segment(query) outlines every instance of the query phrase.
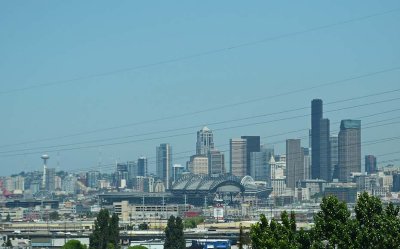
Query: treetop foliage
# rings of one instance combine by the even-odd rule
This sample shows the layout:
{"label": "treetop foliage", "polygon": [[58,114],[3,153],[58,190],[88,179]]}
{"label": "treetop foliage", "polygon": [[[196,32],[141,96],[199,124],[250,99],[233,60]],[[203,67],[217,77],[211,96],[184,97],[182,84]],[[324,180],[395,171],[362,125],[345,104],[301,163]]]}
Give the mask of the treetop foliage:
{"label": "treetop foliage", "polygon": [[344,202],[339,201],[336,197],[332,196],[324,197],[321,204],[321,209],[314,217],[315,226],[308,231],[296,229],[295,213],[282,212],[281,217],[281,223],[272,218],[269,222],[264,215],[261,215],[259,222],[251,227],[250,234],[252,249],[266,249],[276,248],[303,249],[310,248],[314,249],[325,248],[352,249],[361,248],[365,249],[380,248],[400,248],[400,230],[399,207],[395,207],[391,202],[385,209],[379,198],[364,193],[360,195],[355,208],[355,217],[351,217],[351,213]]}
{"label": "treetop foliage", "polygon": [[167,223],[167,227],[165,229],[165,236],[164,249],[184,249],[186,248],[186,244],[184,236],[183,227],[183,222],[181,218],[179,217],[170,216]]}

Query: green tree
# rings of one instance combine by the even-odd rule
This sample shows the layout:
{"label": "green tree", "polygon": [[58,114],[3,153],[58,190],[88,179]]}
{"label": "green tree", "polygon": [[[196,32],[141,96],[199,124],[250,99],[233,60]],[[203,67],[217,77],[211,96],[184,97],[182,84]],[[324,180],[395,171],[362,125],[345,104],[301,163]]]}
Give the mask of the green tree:
{"label": "green tree", "polygon": [[93,233],[90,236],[90,249],[107,249],[107,246],[109,242],[109,233],[110,235],[109,228],[109,214],[108,210],[104,209],[102,209],[99,213],[96,220],[95,221]]}
{"label": "green tree", "polygon": [[147,247],[140,245],[135,245],[137,246],[131,246],[127,248],[129,249],[149,249]]}
{"label": "green tree", "polygon": [[187,228],[196,228],[198,224],[200,224],[204,222],[204,218],[199,216],[200,217],[196,217],[186,218],[184,221],[184,227]]}
{"label": "green tree", "polygon": [[360,248],[367,249],[371,249],[400,248],[400,220],[399,218],[400,208],[395,206],[391,203],[384,208],[379,198],[364,193],[360,195],[355,207],[355,217],[352,218],[346,204],[332,196],[324,197],[320,206],[321,210],[314,216],[314,220],[315,226],[307,232],[300,228],[299,232],[296,228],[295,214],[291,212],[290,217],[286,212],[282,212],[280,224],[273,219],[269,222],[262,214],[259,222],[251,227],[250,233],[253,249],[269,248],[297,248],[304,249],[308,248],[315,249],[356,249]]}
{"label": "green tree", "polygon": [[120,239],[119,234],[119,218],[117,214],[115,213],[114,213],[111,218],[109,222],[109,243],[113,244],[114,248],[119,248],[119,243]]}
{"label": "green tree", "polygon": [[315,241],[327,241],[329,246],[333,247],[338,246],[341,248],[350,246],[351,240],[348,227],[350,219],[350,212],[347,208],[347,206],[344,202],[340,202],[336,197],[332,196],[327,196],[329,197],[324,197],[320,206],[321,210],[316,215],[314,218],[315,227],[313,231]]}
{"label": "green tree", "polygon": [[140,224],[139,223],[138,228],[140,230],[148,230],[149,228],[148,224],[144,222]]}
{"label": "green tree", "polygon": [[167,223],[167,227],[165,229],[165,236],[164,249],[183,249],[186,247],[185,242],[183,228],[183,222],[181,218],[179,217],[175,218],[174,216],[170,216]]}
{"label": "green tree", "polygon": [[59,220],[60,219],[59,215],[57,211],[54,211],[49,214],[49,219],[52,220]]}
{"label": "green tree", "polygon": [[81,242],[77,240],[70,240],[61,248],[64,249],[85,249],[87,248],[86,245],[81,244]]}

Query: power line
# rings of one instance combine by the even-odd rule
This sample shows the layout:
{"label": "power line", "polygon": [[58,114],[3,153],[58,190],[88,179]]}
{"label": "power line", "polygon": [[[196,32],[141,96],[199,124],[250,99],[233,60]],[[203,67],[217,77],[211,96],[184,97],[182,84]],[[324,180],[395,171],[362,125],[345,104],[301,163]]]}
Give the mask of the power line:
{"label": "power line", "polygon": [[[146,138],[134,140],[116,142],[112,143],[106,143],[98,145],[91,145],[83,146],[72,148],[59,149],[47,150],[47,152],[76,150],[79,149],[83,149],[100,147],[117,145],[133,143],[163,139],[175,137],[185,136],[194,134],[191,132],[186,132],[188,133],[183,133],[163,136],[150,138]],[[220,128],[214,129],[214,131],[225,130],[247,127],[247,126],[258,125],[289,120],[301,118],[306,117],[312,114],[303,114],[299,115],[264,121],[250,123]],[[350,109],[377,104],[385,103],[393,101],[400,100],[400,97],[394,98],[372,102],[346,107],[326,111],[325,113],[335,112]],[[0,152],[0,154],[4,154],[17,152],[34,150],[43,149],[49,149],[58,147],[62,147],[78,145],[82,143],[70,143],[72,144],[67,144],[29,148],[16,150],[4,151]],[[3,155],[5,157],[18,155],[35,154],[41,152],[31,152],[19,154]],[[103,139],[99,141],[109,141]],[[92,141],[87,142],[82,142],[85,143],[91,143]],[[123,137],[127,139],[127,136]]]}
{"label": "power line", "polygon": [[[361,143],[361,145],[368,146],[380,143],[388,142],[400,139],[400,136],[395,136],[393,137],[381,138],[373,140],[366,141]],[[369,126],[367,125],[373,124],[389,120],[393,120],[395,118],[389,118],[389,119],[371,122],[364,124],[368,126],[361,128],[363,129],[363,130],[371,128],[379,127],[383,126],[388,125],[387,123],[373,126]],[[189,155],[185,153],[192,153],[193,151],[191,150],[189,151],[184,151],[176,153],[173,153],[173,155],[181,154],[185,154],[187,155],[182,156],[178,157],[174,157],[174,160],[179,159],[186,159]],[[282,140],[269,143],[269,144],[274,145],[286,142],[286,138],[285,140]],[[148,159],[155,159],[155,157],[146,157],[148,161],[148,164],[153,164],[157,161],[152,161]],[[107,164],[104,166],[108,168],[112,167],[115,167],[115,163],[111,163],[113,164]],[[228,144],[218,145],[219,148],[229,146],[229,142]],[[87,169],[99,169],[99,165],[95,167],[91,167]],[[221,152],[229,152],[228,148],[225,150],[218,150]],[[362,116],[364,117],[368,117],[372,115],[373,114],[368,114],[370,115]],[[305,138],[308,136],[302,136],[304,137],[299,137],[299,139]],[[262,138],[271,137],[275,135],[269,136],[264,137]],[[376,113],[377,116],[380,113]],[[397,119],[400,118],[400,117],[396,117]],[[306,129],[301,129],[304,130],[308,130]],[[377,155],[380,156],[384,156],[382,155]],[[103,167],[101,166],[100,166],[101,169]],[[341,122],[337,122],[335,123],[339,123]],[[396,122],[394,123],[398,123],[400,122]],[[391,124],[393,123],[388,123]],[[284,132],[283,135],[285,134]]]}
{"label": "power line", "polygon": [[[190,126],[172,129],[136,134],[131,135],[108,138],[91,140],[66,144],[48,146],[36,147],[36,149],[44,149],[56,147],[63,147],[91,143],[109,141],[137,137],[169,132],[173,132],[181,130],[193,129],[199,127],[199,124]],[[221,121],[216,122],[208,123],[208,125],[215,125],[234,122],[263,117],[272,116],[280,114],[288,113],[301,110],[310,109],[308,105],[307,107],[303,107],[290,109],[276,112],[269,113],[250,116],[242,118],[233,119]],[[378,96],[391,93],[399,92],[400,88],[376,93],[369,94],[361,96],[334,101],[326,103],[325,105],[329,105],[351,101],[359,99],[369,98],[374,96]],[[24,149],[20,149],[8,151],[0,151],[0,154],[19,151],[28,151],[33,149],[31,148],[26,148]],[[11,146],[20,145],[21,143],[6,145],[0,146],[2,148]],[[281,119],[276,121],[282,121]]]}
{"label": "power line", "polygon": [[334,27],[352,23],[398,12],[400,8],[397,8],[386,11],[367,15],[332,23],[318,26],[298,31],[286,33],[280,35],[269,37],[262,39],[243,43],[230,46],[184,56],[174,58],[136,66],[123,68],[111,71],[95,74],[67,79],[32,85],[24,87],[0,91],[0,94],[8,94],[13,93],[57,85],[73,83],[73,82],[102,77],[121,73],[125,72],[134,71],[177,62],[190,60],[192,59],[230,51],[236,49],[247,47],[291,37],[326,29]]}

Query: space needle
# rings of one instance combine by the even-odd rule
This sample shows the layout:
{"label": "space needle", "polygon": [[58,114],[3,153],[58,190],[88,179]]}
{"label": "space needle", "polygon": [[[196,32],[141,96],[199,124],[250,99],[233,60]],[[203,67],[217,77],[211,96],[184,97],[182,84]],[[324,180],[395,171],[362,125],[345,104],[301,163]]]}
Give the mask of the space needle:
{"label": "space needle", "polygon": [[43,159],[43,172],[42,187],[44,190],[46,187],[46,182],[47,166],[47,161],[49,158],[50,157],[46,154],[45,154],[41,156],[41,159]]}

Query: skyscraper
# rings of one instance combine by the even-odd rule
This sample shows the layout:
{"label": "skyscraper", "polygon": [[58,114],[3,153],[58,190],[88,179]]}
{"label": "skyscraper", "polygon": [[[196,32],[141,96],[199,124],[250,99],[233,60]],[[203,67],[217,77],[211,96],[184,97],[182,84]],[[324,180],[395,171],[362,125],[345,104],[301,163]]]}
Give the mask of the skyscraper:
{"label": "skyscraper", "polygon": [[322,119],[323,115],[323,104],[321,99],[313,99],[311,103],[311,143],[312,153],[311,174],[311,178],[314,179],[320,178],[319,168],[320,160],[319,150],[320,146],[320,120]]}
{"label": "skyscraper", "polygon": [[338,138],[338,147],[339,153],[338,152],[339,163],[339,180],[343,182],[348,182],[350,179],[350,172],[361,172],[361,121],[348,119],[348,120],[341,120],[340,130]]}
{"label": "skyscraper", "polygon": [[287,140],[286,141],[286,162],[287,176],[286,180],[288,189],[289,188],[293,188],[292,189],[296,188],[298,182],[304,179],[304,157],[303,153],[304,153],[303,149],[301,147],[301,140],[299,139],[289,139]]}
{"label": "skyscraper", "polygon": [[206,126],[201,129],[201,130],[197,132],[196,152],[196,155],[205,155],[207,156],[210,150],[214,149],[213,134],[211,130],[207,127]]}
{"label": "skyscraper", "polygon": [[369,174],[373,174],[377,172],[377,160],[375,156],[371,155],[366,155],[365,158],[365,172],[367,172]]}
{"label": "skyscraper", "polygon": [[98,186],[97,181],[99,180],[100,176],[100,172],[98,171],[88,171],[86,174],[86,186],[90,188],[97,188]]}
{"label": "skyscraper", "polygon": [[45,189],[50,192],[55,191],[55,168],[46,168],[46,184]]}
{"label": "skyscraper", "polygon": [[241,136],[241,138],[246,140],[246,175],[251,175],[250,162],[251,161],[250,154],[253,152],[260,152],[260,136]]}
{"label": "skyscraper", "polygon": [[310,149],[308,148],[302,148],[303,152],[304,164],[304,179],[311,179],[311,156]]}
{"label": "skyscraper", "polygon": [[259,181],[267,181],[269,184],[271,177],[271,168],[269,164],[270,157],[271,158],[274,154],[274,150],[273,148],[269,148],[265,146],[261,146],[259,152],[251,152],[250,155],[250,176],[252,176],[254,180]]}
{"label": "skyscraper", "polygon": [[323,119],[323,103],[321,99],[313,99],[311,105],[311,127],[312,125],[311,134],[311,146],[312,151],[311,156],[312,156],[311,169],[311,179],[322,179],[327,181],[331,181],[331,176],[332,176],[330,163],[329,156],[329,148],[330,126],[329,119]]}
{"label": "skyscraper", "polygon": [[171,185],[171,181],[173,176],[172,152],[172,147],[168,144],[164,143],[165,144],[160,144],[156,149],[156,170],[157,176],[163,181],[165,189],[170,189]]}
{"label": "skyscraper", "polygon": [[117,163],[116,168],[114,183],[116,187],[120,187],[123,188],[127,187],[127,186],[129,179],[129,175],[128,164],[126,163]]}
{"label": "skyscraper", "polygon": [[320,119],[320,132],[319,139],[320,137],[319,147],[320,145],[319,152],[319,160],[320,158],[319,169],[320,179],[325,180],[328,182],[332,181],[331,177],[332,177],[330,162],[329,150],[330,128],[330,124],[329,119]]}
{"label": "skyscraper", "polygon": [[226,171],[225,166],[225,158],[223,153],[218,150],[214,149],[212,150],[210,150],[208,156],[209,170],[209,174],[212,176],[216,176],[220,175],[225,174]]}
{"label": "skyscraper", "polygon": [[330,158],[330,165],[331,169],[332,179],[339,179],[338,158],[338,137],[336,136],[331,136],[330,139],[330,144],[329,149],[330,147],[330,154],[329,152]]}
{"label": "skyscraper", "polygon": [[238,138],[239,139],[230,139],[230,170],[231,174],[239,177],[243,177],[246,175],[247,169],[247,154],[246,143],[246,139],[242,139]]}
{"label": "skyscraper", "polygon": [[137,171],[137,176],[147,176],[148,172],[148,161],[146,157],[139,157],[139,158],[137,162],[137,167],[138,173]]}

